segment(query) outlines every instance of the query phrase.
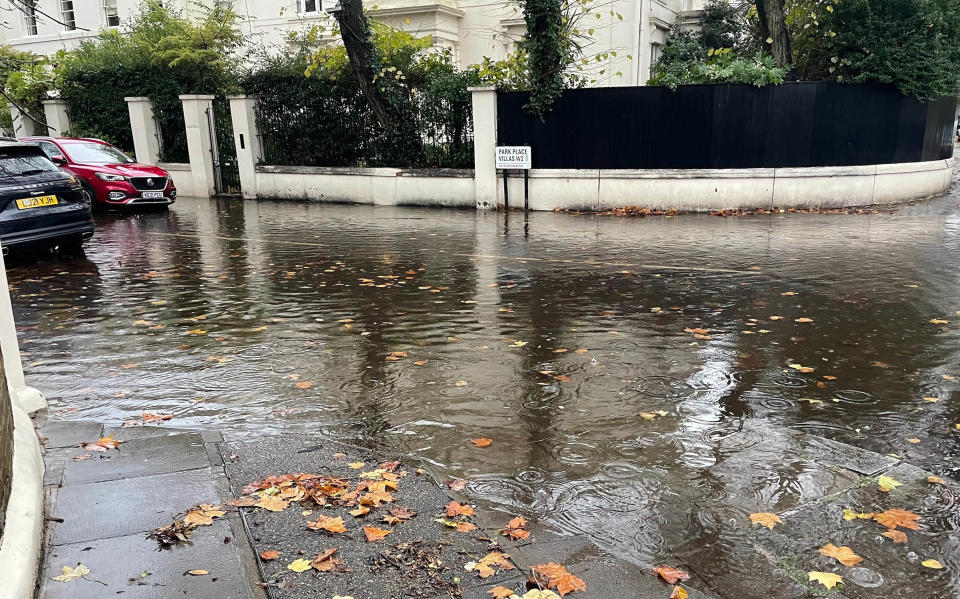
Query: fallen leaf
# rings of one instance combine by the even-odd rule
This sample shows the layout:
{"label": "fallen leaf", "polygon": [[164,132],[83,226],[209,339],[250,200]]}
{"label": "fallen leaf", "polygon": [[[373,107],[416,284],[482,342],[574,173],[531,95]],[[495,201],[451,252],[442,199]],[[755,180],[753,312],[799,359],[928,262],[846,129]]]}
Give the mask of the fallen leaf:
{"label": "fallen leaf", "polygon": [[903,484],[892,477],[882,475],[878,477],[878,482],[879,490],[883,492],[888,492],[897,488]]}
{"label": "fallen leaf", "polygon": [[476,571],[481,578],[487,578],[497,572],[493,567],[496,566],[501,570],[511,570],[515,568],[509,560],[509,555],[498,552],[491,552],[479,561],[473,562],[468,562],[464,567],[465,571]]}
{"label": "fallen leaf", "polygon": [[447,486],[452,490],[459,491],[464,489],[469,482],[465,479],[453,479],[446,482]]}
{"label": "fallen leaf", "polygon": [[934,403],[932,402],[937,402],[939,401],[939,397],[925,397],[924,396],[923,401]]}
{"label": "fallen leaf", "polygon": [[929,559],[922,562],[921,561],[921,565],[928,568],[935,569],[943,569],[944,567],[940,562],[934,559]]}
{"label": "fallen leaf", "polygon": [[187,573],[188,574],[192,576],[199,576],[208,575],[209,571],[201,569],[195,569],[193,570],[188,570]]}
{"label": "fallen leaf", "polygon": [[312,387],[312,382],[308,381],[300,381],[295,384],[296,388],[303,389],[308,389]]}
{"label": "fallen leaf", "polygon": [[207,330],[197,329],[192,329],[194,330],[190,330],[185,334],[193,336],[205,335],[207,334]]}
{"label": "fallen leaf", "polygon": [[529,536],[530,532],[525,529],[527,522],[525,518],[521,517],[515,517],[508,522],[501,534],[508,536],[514,540],[526,540]]}
{"label": "fallen leaf", "polygon": [[890,539],[896,544],[903,544],[907,543],[908,539],[907,535],[903,532],[899,530],[894,529],[890,529],[883,532],[881,535]]}
{"label": "fallen leaf", "polygon": [[927,321],[931,324],[940,325],[948,324],[950,322],[947,320],[934,318]]}
{"label": "fallen leaf", "polygon": [[940,477],[932,475],[927,477],[926,481],[929,483],[934,484],[945,484],[945,483],[944,479],[940,478]]}
{"label": "fallen leaf", "polygon": [[893,509],[873,515],[873,519],[889,529],[894,529],[898,527],[915,530],[919,530],[919,525],[916,523],[922,518],[920,516],[911,512],[900,509]]}
{"label": "fallen leaf", "polygon": [[917,444],[920,443],[920,439],[918,438],[907,438],[906,440],[911,443],[913,444]]}
{"label": "fallen leaf", "polygon": [[368,542],[373,542],[381,540],[393,531],[381,529],[373,527],[364,526],[363,530],[366,536]]}
{"label": "fallen leaf", "polygon": [[814,320],[810,318],[804,317],[800,317],[802,318],[797,318],[796,317],[795,322],[800,323],[810,323],[814,322]]}
{"label": "fallen leaf", "polygon": [[226,505],[233,507],[252,507],[256,505],[258,498],[254,496],[249,496],[236,499],[231,499],[226,502]]}
{"label": "fallen leaf", "polygon": [[831,381],[837,380],[837,378],[836,376],[828,375],[823,375],[822,377],[824,380]]}
{"label": "fallen leaf", "polygon": [[213,519],[224,516],[226,512],[222,511],[219,506],[214,506],[210,504],[203,504],[188,511],[183,520],[187,524],[193,526],[204,526],[213,524]]}
{"label": "fallen leaf", "polygon": [[838,574],[816,571],[808,572],[808,580],[818,582],[828,589],[832,589],[837,583],[842,583],[842,579]]}
{"label": "fallen leaf", "polygon": [[433,521],[443,524],[448,527],[453,528],[462,533],[468,533],[478,529],[474,523],[446,520],[442,518],[438,518]]}
{"label": "fallen leaf", "polygon": [[263,497],[254,504],[255,506],[274,512],[281,512],[289,506],[289,502],[276,495],[269,495]]}
{"label": "fallen leaf", "polygon": [[91,571],[88,567],[79,563],[76,567],[64,566],[62,568],[62,574],[53,578],[53,580],[66,583],[79,579],[90,573]]}
{"label": "fallen leaf", "polygon": [[342,560],[331,557],[339,550],[336,548],[332,548],[315,555],[310,566],[318,571],[332,571],[344,563]]}
{"label": "fallen leaf", "polygon": [[777,523],[782,523],[782,520],[776,514],[772,513],[760,512],[762,513],[754,513],[749,515],[752,524],[760,524],[772,530]]}
{"label": "fallen leaf", "polygon": [[353,463],[348,463],[348,466],[352,469],[360,469],[364,468],[365,462],[351,462]]}
{"label": "fallen leaf", "polygon": [[791,291],[786,291],[788,292],[783,292],[779,295],[784,296],[794,296],[795,294],[795,292]]}
{"label": "fallen leaf", "polygon": [[664,566],[654,568],[654,572],[657,574],[667,582],[671,584],[676,584],[680,581],[689,579],[690,575],[684,571],[672,567]]}
{"label": "fallen leaf", "polygon": [[260,553],[259,555],[263,560],[268,561],[274,560],[282,554],[282,552],[275,550],[267,550]]}
{"label": "fallen leaf", "polygon": [[814,372],[815,369],[813,367],[809,367],[803,366],[799,364],[790,364],[789,367],[802,373],[809,373]]}
{"label": "fallen leaf", "polygon": [[856,512],[846,507],[843,511],[843,520],[849,521],[855,519],[873,519],[875,515],[874,513],[860,513]]}
{"label": "fallen leaf", "polygon": [[355,509],[350,511],[349,513],[354,516],[357,517],[363,516],[371,511],[369,507],[359,506]]}
{"label": "fallen leaf", "polygon": [[688,599],[688,592],[680,586],[674,586],[671,594],[668,599]]}
{"label": "fallen leaf", "polygon": [[535,565],[531,569],[535,577],[542,579],[541,586],[548,588],[556,588],[557,592],[562,596],[575,591],[581,591],[586,592],[586,586],[584,581],[568,572],[564,566],[551,562],[545,564]]}
{"label": "fallen leaf", "polygon": [[832,557],[845,566],[852,567],[863,561],[863,558],[854,553],[851,548],[846,546],[836,547],[831,542],[818,549],[819,553],[828,557]]}
{"label": "fallen leaf", "polygon": [[566,375],[560,374],[561,375],[556,375],[552,378],[560,382],[572,382],[572,378]]}
{"label": "fallen leaf", "polygon": [[451,501],[446,507],[446,513],[448,517],[464,516],[468,517],[474,515],[474,509],[469,505],[465,503],[459,503],[455,501]]}
{"label": "fallen leaf", "polygon": [[488,438],[479,438],[471,440],[471,441],[476,447],[483,448],[487,447],[493,443],[493,440]]}
{"label": "fallen leaf", "polygon": [[494,599],[506,599],[514,595],[513,591],[511,589],[501,586],[497,586],[486,592],[494,597]]}
{"label": "fallen leaf", "polygon": [[311,560],[300,558],[287,565],[287,569],[291,570],[295,572],[301,573],[311,569]]}
{"label": "fallen leaf", "polygon": [[461,387],[463,386],[467,386],[468,384],[466,381],[460,380],[455,383],[455,386]]}
{"label": "fallen leaf", "polygon": [[342,517],[330,517],[322,515],[318,515],[318,519],[312,522],[308,521],[306,524],[307,528],[311,530],[321,530],[337,534],[345,533],[347,530],[344,524]]}

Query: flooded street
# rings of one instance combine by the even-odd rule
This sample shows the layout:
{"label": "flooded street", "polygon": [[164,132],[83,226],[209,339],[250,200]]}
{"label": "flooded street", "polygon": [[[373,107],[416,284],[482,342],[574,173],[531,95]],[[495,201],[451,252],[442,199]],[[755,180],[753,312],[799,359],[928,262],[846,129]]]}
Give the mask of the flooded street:
{"label": "flooded street", "polygon": [[[10,262],[8,272],[28,383],[46,393],[55,418],[121,423],[147,412],[174,414],[168,426],[216,428],[230,440],[304,433],[362,444],[380,443],[429,465],[440,477],[469,478],[468,495],[562,535],[587,535],[595,544],[631,562],[652,567],[695,546],[709,547],[716,567],[737,571],[734,526],[753,512],[780,512],[857,483],[792,450],[787,440],[804,432],[897,458],[945,478],[960,478],[960,193],[877,215],[781,214],[724,218],[701,215],[646,219],[546,213],[477,213],[470,211],[183,199],[168,212],[101,216],[85,257]],[[937,528],[944,547],[958,548],[956,498],[946,486],[922,505],[909,506]],[[959,550],[937,556],[947,569],[930,573],[934,598],[960,594]],[[470,443],[479,437],[494,440],[486,449]]]}

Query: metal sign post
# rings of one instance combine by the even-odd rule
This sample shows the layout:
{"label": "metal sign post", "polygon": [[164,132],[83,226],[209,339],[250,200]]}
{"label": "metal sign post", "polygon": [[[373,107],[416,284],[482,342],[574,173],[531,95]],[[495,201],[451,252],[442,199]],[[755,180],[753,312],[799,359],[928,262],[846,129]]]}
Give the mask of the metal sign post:
{"label": "metal sign post", "polygon": [[523,170],[524,174],[524,211],[528,210],[529,205],[528,188],[528,177],[532,162],[532,151],[530,146],[496,146],[496,169],[503,171],[504,191],[504,208],[509,211],[508,180],[510,170]]}

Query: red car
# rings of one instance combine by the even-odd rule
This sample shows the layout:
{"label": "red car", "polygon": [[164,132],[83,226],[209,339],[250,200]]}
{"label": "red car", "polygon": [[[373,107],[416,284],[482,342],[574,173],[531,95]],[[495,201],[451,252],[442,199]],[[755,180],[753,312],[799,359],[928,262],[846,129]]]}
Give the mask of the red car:
{"label": "red car", "polygon": [[108,143],[98,139],[31,137],[20,139],[25,143],[39,146],[53,162],[79,178],[86,198],[94,208],[107,206],[124,207],[147,206],[166,206],[175,202],[177,193],[173,180],[165,170],[155,166],[138,163],[120,150]]}

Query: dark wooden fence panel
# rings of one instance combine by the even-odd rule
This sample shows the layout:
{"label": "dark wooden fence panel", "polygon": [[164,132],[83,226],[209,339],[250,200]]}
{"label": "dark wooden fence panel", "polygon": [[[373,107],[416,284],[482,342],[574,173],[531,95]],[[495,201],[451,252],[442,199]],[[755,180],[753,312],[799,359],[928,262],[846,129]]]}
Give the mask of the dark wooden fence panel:
{"label": "dark wooden fence panel", "polygon": [[583,168],[588,169],[647,168],[729,168],[843,166],[915,162],[949,158],[953,150],[952,138],[957,98],[944,98],[927,104],[899,93],[894,87],[877,85],[847,85],[824,82],[801,82],[758,88],[747,85],[697,85],[680,87],[674,92],[662,87],[632,87],[567,90],[544,122],[523,112],[529,95],[525,92],[498,92],[498,144],[533,146],[533,168]]}

